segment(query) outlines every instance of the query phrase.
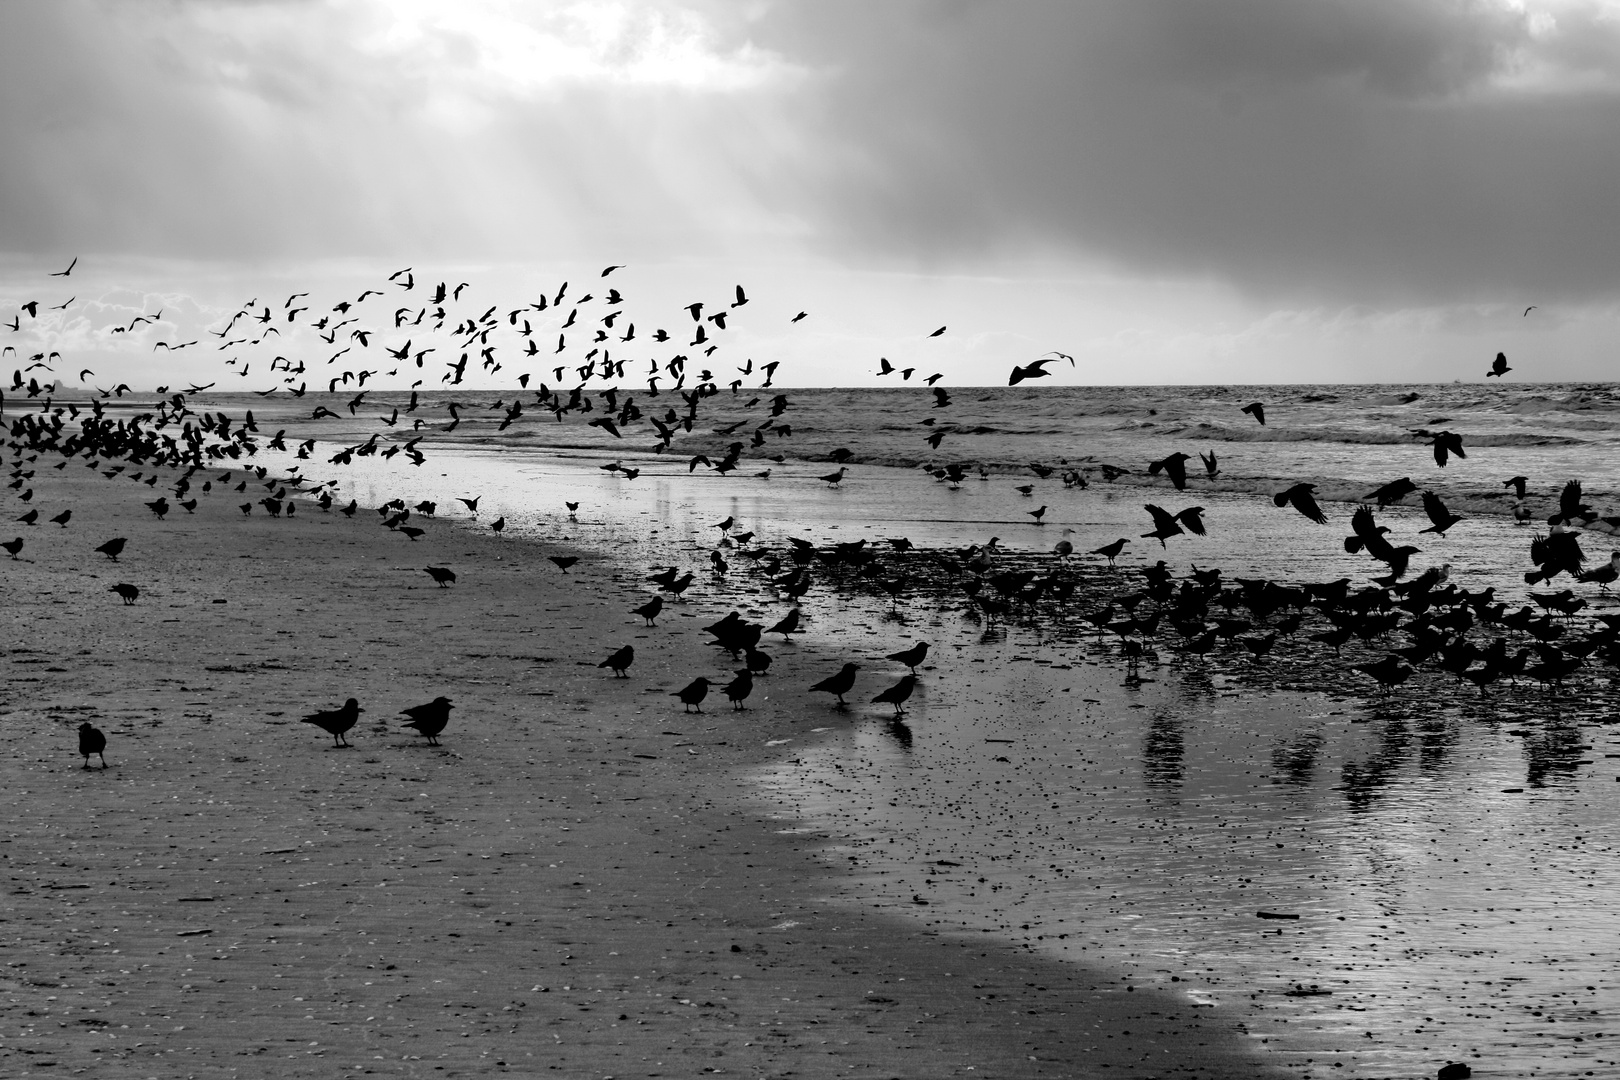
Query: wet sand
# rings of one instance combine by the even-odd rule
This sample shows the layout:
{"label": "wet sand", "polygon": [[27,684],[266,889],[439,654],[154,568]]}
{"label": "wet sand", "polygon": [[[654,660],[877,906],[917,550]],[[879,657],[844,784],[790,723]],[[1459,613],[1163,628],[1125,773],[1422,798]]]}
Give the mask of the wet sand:
{"label": "wet sand", "polygon": [[[626,612],[640,600],[642,567],[586,557],[563,576],[536,546],[439,520],[416,544],[382,528],[370,510],[350,520],[303,505],[292,521],[239,513],[244,496],[216,488],[196,512],[158,521],[142,505],[154,489],[43,460],[33,482],[42,516],[73,506],[71,526],[25,528],[21,558],[0,563],[6,598],[5,709],[12,826],[0,849],[7,903],[0,927],[0,1068],[6,1075],[259,1076],[560,1074],[574,1076],[1265,1076],[1264,1063],[1216,1013],[1151,990],[1125,990],[1118,972],[1040,959],[972,933],[942,931],[842,901],[818,839],[763,817],[742,777],[781,758],[772,740],[801,738],[830,720],[787,664],[759,685],[748,711],[733,715],[712,698],[704,715],[685,715],[669,693],[697,675],[726,671],[698,628],[724,612],[677,604],[650,630]],[[394,714],[443,693],[457,704],[441,748],[426,747]],[[297,718],[350,696],[366,709],[346,751]],[[81,771],[73,730],[85,719],[109,733],[108,770]],[[638,651],[629,679],[615,680],[594,663],[626,642]],[[112,535],[130,538],[117,565],[91,550]],[[440,590],[421,568],[449,565],[460,581]],[[123,581],[143,590],[128,608],[108,589]]]}

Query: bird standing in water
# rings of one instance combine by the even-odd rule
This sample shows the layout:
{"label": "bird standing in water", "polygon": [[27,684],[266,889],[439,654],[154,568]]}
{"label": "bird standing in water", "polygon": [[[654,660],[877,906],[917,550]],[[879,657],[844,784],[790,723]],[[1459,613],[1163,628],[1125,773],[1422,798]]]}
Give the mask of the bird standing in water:
{"label": "bird standing in water", "polygon": [[809,689],[813,692],[826,692],[834,694],[839,709],[847,706],[843,696],[852,689],[859,666],[854,663],[846,663],[837,673],[817,683]]}

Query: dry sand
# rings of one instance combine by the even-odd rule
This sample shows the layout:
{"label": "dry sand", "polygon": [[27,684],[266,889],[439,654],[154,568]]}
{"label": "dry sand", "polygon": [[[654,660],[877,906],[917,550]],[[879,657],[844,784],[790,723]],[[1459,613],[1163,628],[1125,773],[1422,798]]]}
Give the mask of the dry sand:
{"label": "dry sand", "polygon": [[[15,527],[27,543],[18,561],[3,560],[7,835],[0,839],[0,1074],[99,1077],[453,1075],[907,1077],[1258,1076],[1265,1070],[1252,1048],[1212,1013],[1153,992],[1123,992],[1117,974],[1042,961],[980,937],[952,936],[863,908],[816,858],[816,840],[746,808],[739,773],[780,753],[764,743],[838,721],[781,660],[742,714],[711,698],[704,715],[684,715],[669,691],[727,668],[698,628],[725,613],[673,604],[652,630],[627,611],[641,599],[641,570],[589,554],[565,576],[535,547],[452,522],[429,522],[419,543],[383,529],[369,509],[350,520],[303,503],[291,521],[235,509],[250,497],[217,487],[195,514],[158,520],[142,506],[157,490],[44,457],[32,482],[43,518],[71,505],[71,526]],[[440,749],[400,727],[399,710],[444,693],[457,705]],[[351,696],[366,709],[345,750],[298,717]],[[82,771],[74,730],[86,718],[109,734],[108,770]],[[625,642],[638,650],[628,679],[614,679],[594,663]],[[130,541],[116,565],[92,550],[115,534]],[[449,565],[461,580],[441,590],[421,568]],[[142,588],[132,607],[107,590],[119,581]]]}

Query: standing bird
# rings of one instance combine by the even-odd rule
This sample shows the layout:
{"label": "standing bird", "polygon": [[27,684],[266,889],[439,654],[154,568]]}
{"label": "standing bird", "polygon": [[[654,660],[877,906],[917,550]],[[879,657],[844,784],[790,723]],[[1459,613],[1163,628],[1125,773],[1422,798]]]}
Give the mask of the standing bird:
{"label": "standing bird", "polygon": [[24,546],[24,541],[20,536],[11,541],[5,542],[0,542],[0,548],[4,548],[13,560],[15,560]]}
{"label": "standing bird", "polygon": [[753,686],[753,673],[748,667],[735,670],[735,678],[721,689],[732,703],[734,711],[742,711],[745,707],[743,702],[751,694]]}
{"label": "standing bird", "polygon": [[66,527],[72,516],[72,510],[68,509],[48,519],[53,523],[55,523],[64,528]]}
{"label": "standing bird", "polygon": [[[1512,370],[1508,365],[1504,352],[1498,352],[1492,365],[1491,369],[1486,372],[1486,377],[1490,377],[1494,376],[1499,377]],[[1528,308],[1525,313],[1528,314]]]}
{"label": "standing bird", "polygon": [[91,767],[88,762],[89,756],[93,754],[100,757],[103,769],[107,768],[104,753],[107,742],[105,734],[88,722],[84,722],[78,727],[79,743],[79,751],[85,762],[83,768],[87,770]]}
{"label": "standing bird", "polygon": [[637,615],[644,618],[647,626],[656,626],[655,619],[662,609],[664,602],[662,596],[654,596],[646,603],[631,610],[631,614]]}
{"label": "standing bird", "polygon": [[580,561],[578,556],[549,556],[548,559],[554,563],[562,572],[566,574],[568,568]]}
{"label": "standing bird", "polygon": [[126,583],[119,583],[110,587],[108,591],[116,592],[122,599],[125,606],[133,605],[138,597],[140,591],[136,586]]}
{"label": "standing bird", "polygon": [[1424,491],[1422,495],[1423,509],[1433,524],[1419,532],[1433,532],[1443,537],[1448,529],[1464,519],[1450,512],[1441,499],[1431,491]]}
{"label": "standing bird", "polygon": [[795,608],[775,624],[767,628],[763,633],[781,633],[786,641],[791,640],[790,635],[798,629],[800,621],[800,612],[799,608]]}
{"label": "standing bird", "polygon": [[1094,555],[1101,555],[1106,558],[1111,569],[1115,568],[1115,560],[1121,553],[1124,547],[1130,542],[1128,538],[1120,538],[1115,541],[1089,552]]}
{"label": "standing bird", "polygon": [[915,674],[916,667],[924,661],[929,649],[929,643],[925,641],[920,641],[910,648],[891,654],[887,654],[886,659],[903,664]]}
{"label": "standing bird", "polygon": [[503,532],[506,524],[504,516],[502,516],[490,525],[491,530],[499,534]]}
{"label": "standing bird", "polygon": [[914,674],[908,674],[900,679],[896,684],[882,691],[870,700],[874,703],[888,703],[894,706],[896,718],[903,714],[903,704],[912,694],[918,680]]}
{"label": "standing bird", "polygon": [[24,514],[20,516],[17,520],[31,527],[37,523],[39,513],[37,509],[31,509]]}
{"label": "standing bird", "polygon": [[710,683],[706,677],[698,677],[686,687],[669,695],[677,697],[682,701],[684,707],[683,711],[690,711],[695,708],[697,712],[702,713],[701,703],[706,697]]}
{"label": "standing bird", "polygon": [[1042,519],[1048,507],[1044,503],[1041,507],[1035,510],[1026,512],[1028,515],[1034,517],[1036,526],[1044,524]]}
{"label": "standing bird", "polygon": [[346,700],[342,707],[334,710],[319,711],[302,717],[302,722],[312,724],[333,735],[335,747],[346,747],[350,745],[342,736],[357,723],[359,713],[363,712],[355,698],[351,697]]}
{"label": "standing bird", "polygon": [[840,671],[810,687],[811,692],[827,692],[835,695],[838,709],[848,707],[843,696],[852,689],[859,666],[854,663],[845,663]]}
{"label": "standing bird", "polygon": [[423,569],[427,573],[443,588],[457,581],[456,574],[448,568],[428,566]]}
{"label": "standing bird", "polygon": [[447,725],[452,704],[448,698],[439,696],[429,703],[401,710],[401,714],[412,718],[403,726],[415,728],[420,735],[426,736],[430,745],[440,745],[437,741],[437,737]]}
{"label": "standing bird", "polygon": [[105,554],[111,561],[118,562],[118,555],[123,551],[128,539],[119,537],[108,541],[94,549],[96,552]]}
{"label": "standing bird", "polygon": [[169,511],[170,507],[165,497],[161,496],[156,500],[145,504],[161,521]]}
{"label": "standing bird", "polygon": [[1280,508],[1290,504],[1308,519],[1318,524],[1327,524],[1327,519],[1314,498],[1315,485],[1302,482],[1274,495],[1274,505]]}
{"label": "standing bird", "polygon": [[1239,410],[1243,413],[1251,415],[1263,426],[1266,424],[1263,403],[1259,401],[1255,401]]}
{"label": "standing bird", "polygon": [[632,646],[626,645],[617,650],[596,666],[600,668],[610,668],[615,677],[627,677],[627,670],[634,660],[634,650]]}
{"label": "standing bird", "polygon": [[837,472],[820,476],[817,478],[828,484],[830,488],[835,488],[839,486],[844,476],[848,471],[846,467],[841,466]]}

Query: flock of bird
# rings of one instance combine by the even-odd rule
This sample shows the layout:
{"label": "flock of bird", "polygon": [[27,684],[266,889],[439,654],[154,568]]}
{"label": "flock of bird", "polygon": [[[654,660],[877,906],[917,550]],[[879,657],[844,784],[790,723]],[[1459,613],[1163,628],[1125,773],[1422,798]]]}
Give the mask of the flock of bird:
{"label": "flock of bird", "polygon": [[[256,363],[273,384],[255,394],[305,397],[312,377],[326,382],[327,395],[353,393],[338,411],[323,403],[311,411],[310,425],[332,420],[351,431],[377,381],[417,374],[403,411],[396,404],[367,439],[335,449],[326,462],[341,466],[372,455],[424,464],[423,440],[457,431],[466,413],[488,415],[497,435],[524,419],[579,417],[615,440],[645,424],[660,455],[696,428],[706,400],[729,392],[728,404],[759,413],[714,431],[723,437],[748,431],[717,454],[695,453],[686,464],[723,476],[742,469],[745,455],[783,462],[777,443],[793,435],[788,394],[769,394],[779,365],[746,359],[722,373],[722,358],[751,299],[741,285],[724,302],[693,301],[673,331],[636,317],[608,266],[590,290],[561,285],[536,299],[508,309],[476,302],[469,283],[418,283],[412,267],[316,311],[307,291],[274,302],[248,301],[211,332],[224,364],[245,380]],[[1076,579],[1068,569],[1075,545],[1066,540],[1033,566],[990,543],[953,552],[915,552],[899,537],[886,557],[863,541],[822,548],[798,539],[780,552],[753,546],[728,518],[709,562],[714,575],[727,574],[731,551],[747,555],[783,599],[795,604],[812,588],[811,564],[821,560],[833,581],[847,571],[896,600],[908,590],[907,574],[955,583],[972,614],[990,619],[1035,614],[1088,593],[1111,599],[1082,619],[1117,638],[1130,666],[1151,655],[1162,625],[1175,630],[1187,655],[1202,656],[1233,640],[1258,662],[1282,639],[1311,628],[1310,639],[1334,650],[1403,633],[1411,643],[1354,666],[1387,689],[1429,664],[1481,687],[1525,674],[1555,686],[1587,663],[1620,664],[1619,626],[1574,633],[1569,620],[1587,604],[1571,592],[1531,594],[1533,604],[1511,612],[1491,594],[1459,591],[1441,567],[1406,580],[1415,545],[1394,543],[1375,512],[1417,493],[1437,538],[1463,519],[1403,476],[1370,492],[1354,512],[1344,549],[1383,565],[1370,584],[1225,581],[1213,570],[1176,582],[1162,561],[1140,573],[1140,587],[1122,585],[1123,577]],[[301,471],[321,444],[313,437],[288,445],[286,429],[262,432],[250,408],[239,417],[194,406],[195,399],[218,384],[163,387],[141,412],[107,405],[134,392],[122,381],[88,399],[57,401],[54,376],[62,355],[40,348],[0,391],[0,413],[13,455],[10,490],[31,504],[33,467],[42,454],[155,487],[165,471],[173,477],[148,507],[159,518],[178,509],[190,515],[217,484],[240,493],[261,483],[266,494],[239,504],[240,513],[293,517],[301,503],[355,517],[359,504],[338,505],[339,479],[315,481]],[[1578,531],[1599,519],[1571,480],[1547,529],[1531,543],[1530,585],[1567,576],[1606,589],[1620,574],[1620,556],[1588,570]],[[706,629],[740,665],[726,681],[700,677],[673,694],[687,710],[700,710],[712,684],[740,711],[772,661],[757,647],[764,634],[794,632],[798,606],[774,626],[750,623],[735,612]],[[443,401],[448,424],[429,422],[420,393],[435,353],[442,387],[459,387],[473,362],[489,377],[510,366],[517,390],[489,404]],[[1144,505],[1151,527],[1138,541],[1205,535],[1204,507]],[[887,656],[909,673],[870,699],[903,715],[928,647],[922,643]],[[436,504],[395,498],[375,508],[387,528],[414,542],[425,533],[412,519],[434,517]],[[954,430],[937,419],[953,403],[937,372],[919,380],[929,387],[926,443],[936,452]],[[1321,525],[1328,520],[1308,482],[1275,492],[1273,502]],[[360,709],[354,700],[304,718],[344,745]],[[443,697],[404,712],[431,744],[444,729],[451,704]],[[1188,490],[1190,454],[1176,452],[1145,466],[1179,492]],[[861,667],[849,663],[809,688],[844,706]],[[1420,431],[1440,467],[1468,455],[1457,433]],[[1049,376],[1048,366],[1075,358],[1055,351],[1010,371],[1009,386]],[[669,566],[651,580],[678,601],[697,576]],[[277,475],[247,462],[262,448],[287,452],[295,461]],[[835,488],[849,475],[855,453],[843,447],[826,456],[838,469],[818,479]],[[71,507],[52,515],[29,504],[17,521],[71,526]],[[1111,574],[1132,537],[1122,537],[1091,550]],[[17,334],[40,317],[41,301],[28,301],[5,326]],[[109,336],[165,324],[162,310],[108,329]],[[627,644],[600,664],[622,678],[636,658]],[[954,462],[933,470],[936,480],[959,485],[973,465]],[[909,381],[918,368],[883,359],[876,374]],[[656,594],[632,611],[652,626],[665,602]],[[109,588],[128,606],[139,601],[139,586],[120,582]],[[1060,475],[1065,487],[1088,487],[1088,470],[1070,468]],[[6,417],[6,391],[40,404]],[[1222,465],[1213,451],[1199,454],[1206,479],[1218,477]],[[645,398],[622,388],[644,362]],[[457,580],[448,566],[423,568],[443,588]],[[126,540],[114,538],[93,549],[115,562]],[[641,471],[615,460],[601,467],[632,481]],[[1265,426],[1266,403],[1254,400],[1240,411]],[[201,344],[164,339],[152,346],[174,352]],[[0,545],[16,560],[26,544],[22,535]],[[1534,644],[1512,652],[1507,634],[1522,634]],[[1100,463],[1105,482],[1132,470]],[[1511,370],[1500,353],[1488,374],[1498,378]],[[1527,479],[1506,480],[1524,506]],[[576,556],[547,556],[565,574]],[[681,406],[653,407],[662,394],[675,394]],[[1029,466],[1039,480],[1058,470],[1036,462]],[[291,347],[299,335],[326,357]],[[476,520],[479,499],[461,499]],[[77,298],[43,308],[66,312]],[[1026,512],[1040,525],[1047,506]],[[542,362],[540,341],[556,342]],[[70,277],[78,259],[52,277]],[[743,401],[745,380],[760,381]]]}

